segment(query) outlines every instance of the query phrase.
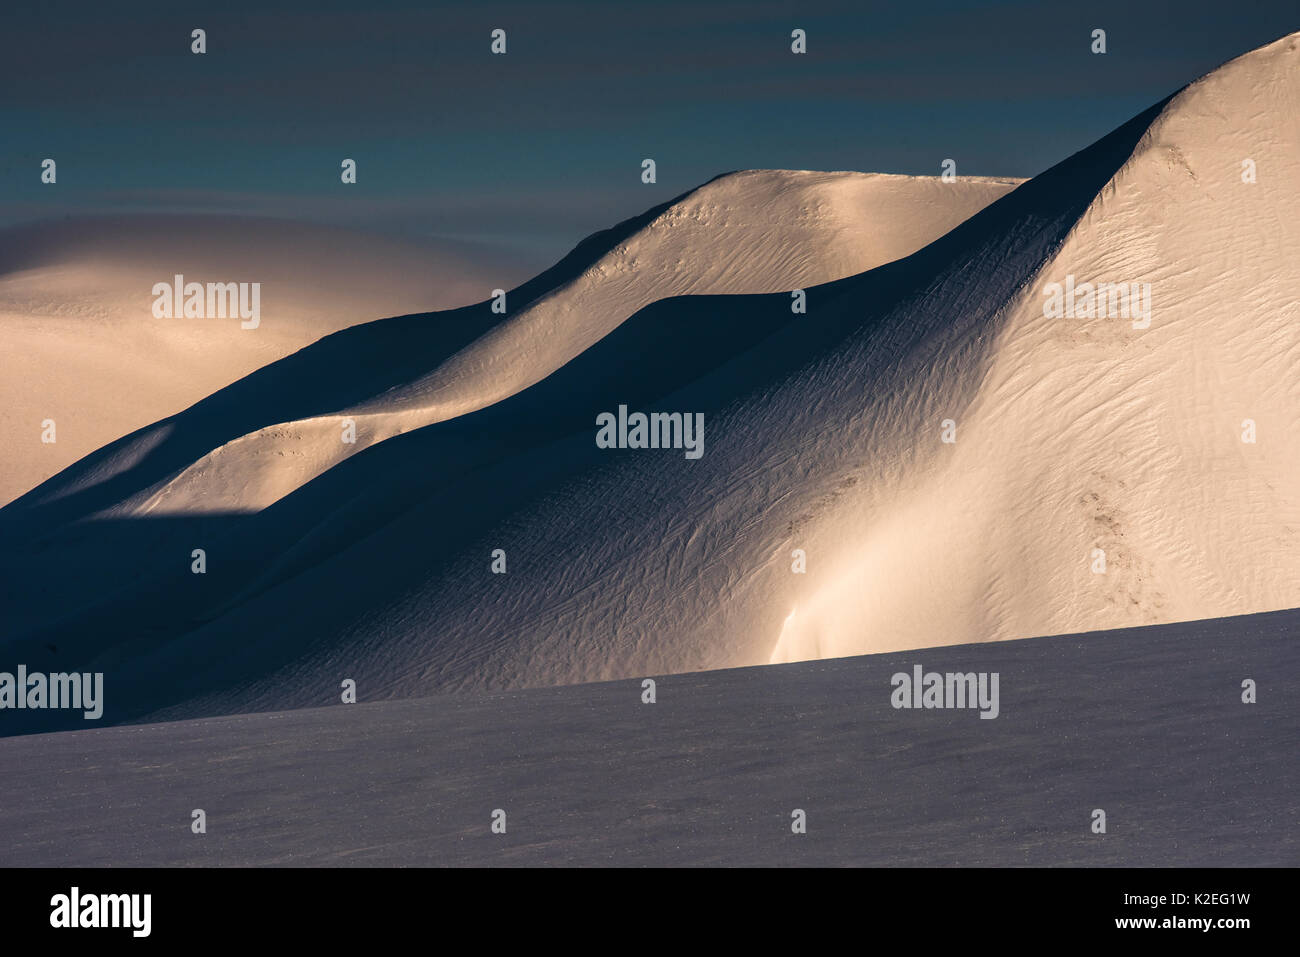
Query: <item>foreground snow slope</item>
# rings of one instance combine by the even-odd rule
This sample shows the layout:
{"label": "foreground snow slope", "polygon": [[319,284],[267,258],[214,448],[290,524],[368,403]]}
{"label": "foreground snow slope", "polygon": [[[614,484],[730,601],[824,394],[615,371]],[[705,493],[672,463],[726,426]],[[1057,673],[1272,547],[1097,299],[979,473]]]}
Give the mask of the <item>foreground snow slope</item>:
{"label": "foreground snow slope", "polygon": [[[1295,866],[1300,860],[1293,823],[1300,808],[1294,746],[1300,690],[1300,612],[1244,618],[658,678],[656,704],[643,704],[640,680],[489,695],[372,702],[363,686],[361,704],[87,731],[0,740],[0,768],[6,769],[0,845],[7,866],[440,866],[583,865],[1162,866]],[[891,676],[919,664],[927,671],[999,674],[999,716],[985,721],[973,710],[894,710]],[[1260,685],[1257,705],[1240,703],[1240,679],[1251,675]],[[195,837],[188,827],[191,807],[207,811],[207,834]],[[506,834],[491,834],[491,811],[507,811]],[[1106,810],[1107,834],[1091,833],[1093,808]],[[790,833],[794,808],[806,811],[807,834]]]}
{"label": "foreground snow slope", "polygon": [[[171,717],[330,703],[347,676],[380,697],[564,683],[1190,619],[1300,605],[1300,490],[1294,482],[1300,395],[1293,369],[1300,349],[1296,140],[1300,76],[1297,37],[1288,37],[1227,65],[991,205],[912,256],[808,290],[808,314],[792,315],[789,294],[684,296],[651,303],[531,387],[364,449],[253,514],[139,511],[156,485],[207,454],[213,434],[247,435],[268,408],[337,409],[388,395],[397,416],[440,407],[428,367],[482,343],[481,312],[419,328],[411,317],[342,332],[149,433],[86,463],[1,515],[10,543],[1,570],[20,586],[8,607],[15,661],[103,665],[115,677],[114,719],[147,714]],[[706,451],[597,449],[594,421],[619,407],[704,414]],[[1151,283],[1151,325],[1136,330],[1129,318],[1045,318],[1043,289],[1072,275],[1082,282]],[[576,261],[536,280],[530,302],[589,273]],[[334,362],[383,361],[383,376],[313,377]],[[599,242],[615,251],[665,209]],[[193,548],[207,550],[208,574],[189,574]],[[491,573],[493,549],[506,552],[508,573]],[[1241,181],[1243,159],[1255,160],[1259,182]],[[1258,441],[1241,442],[1248,417]]]}
{"label": "foreground snow slope", "polygon": [[[5,504],[105,444],[182,409],[251,372],[330,333],[370,318],[475,302],[493,288],[519,279],[522,267],[489,250],[434,242],[400,241],[354,231],[276,220],[213,215],[89,216],[0,229],[0,332],[6,344],[0,387],[0,500]],[[260,325],[241,330],[239,318],[156,318],[152,312],[154,283],[171,282],[177,273],[195,282],[260,282]],[[42,420],[55,420],[57,442],[42,443]]]}

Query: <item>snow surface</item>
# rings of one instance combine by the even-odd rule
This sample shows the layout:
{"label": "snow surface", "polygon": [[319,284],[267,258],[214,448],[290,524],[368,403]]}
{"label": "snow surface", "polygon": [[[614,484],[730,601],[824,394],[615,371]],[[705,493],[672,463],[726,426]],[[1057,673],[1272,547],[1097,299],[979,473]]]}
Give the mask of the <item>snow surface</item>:
{"label": "snow surface", "polygon": [[[1297,733],[1300,611],[1234,619],[658,678],[655,705],[643,704],[639,680],[466,697],[435,697],[371,703],[365,686],[356,705],[0,739],[0,865],[6,866],[883,865],[922,866],[1296,866],[1300,861],[1294,824],[1300,809],[1293,752]],[[893,710],[891,675],[920,663],[926,670],[998,672],[1001,714],[984,721],[974,711]],[[1240,682],[1258,680],[1258,704],[1240,703]],[[206,811],[207,834],[191,834],[191,811]],[[494,809],[506,811],[506,834],[488,830]],[[791,812],[806,811],[807,834],[793,835]],[[1106,811],[1107,833],[1090,832],[1095,808]]]}

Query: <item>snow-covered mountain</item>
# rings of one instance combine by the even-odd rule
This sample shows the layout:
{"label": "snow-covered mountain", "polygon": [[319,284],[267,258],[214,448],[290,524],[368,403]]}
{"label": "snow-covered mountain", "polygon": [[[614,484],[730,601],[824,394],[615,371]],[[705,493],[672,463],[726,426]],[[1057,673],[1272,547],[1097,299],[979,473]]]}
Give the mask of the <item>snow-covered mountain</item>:
{"label": "snow-covered mountain", "polygon": [[[51,501],[84,484],[85,467],[92,464],[97,477],[124,472],[161,434],[179,432],[198,444],[141,480],[131,497],[111,502],[113,515],[258,511],[374,443],[502,401],[541,380],[595,344],[629,317],[657,300],[687,294],[772,292],[811,286],[863,272],[916,251],[1010,190],[1018,181],[980,178],[947,183],[931,178],[852,173],[752,171],[720,177],[687,195],[588,240],[558,266],[499,299],[454,311],[386,321],[334,340],[186,412],[145,429],[97,455],[39,491],[30,500]],[[282,382],[286,374],[324,384],[309,408],[286,390],[259,388],[266,378]],[[213,429],[211,409],[217,405],[239,412]],[[341,418],[355,422],[355,442],[342,442]]]}
{"label": "snow-covered mountain", "polygon": [[[338,333],[92,455],[0,512],[2,574],[19,586],[7,601],[5,658],[112,674],[110,717],[179,716],[328,704],[348,677],[367,699],[574,682],[1168,622],[1300,606],[1300,375],[1300,157],[1300,34],[1231,61],[1030,182],[954,183],[852,174],[735,173],[589,240],[553,269],[509,293],[504,317],[480,306],[371,323]],[[703,414],[704,450],[598,448],[596,417],[620,409]],[[1087,314],[1084,289],[1102,283],[1136,292],[1121,316],[1118,298]],[[191,575],[191,554],[202,548],[208,572]],[[792,289],[805,290],[807,312],[792,311]],[[345,419],[355,421],[357,443],[340,441]]]}

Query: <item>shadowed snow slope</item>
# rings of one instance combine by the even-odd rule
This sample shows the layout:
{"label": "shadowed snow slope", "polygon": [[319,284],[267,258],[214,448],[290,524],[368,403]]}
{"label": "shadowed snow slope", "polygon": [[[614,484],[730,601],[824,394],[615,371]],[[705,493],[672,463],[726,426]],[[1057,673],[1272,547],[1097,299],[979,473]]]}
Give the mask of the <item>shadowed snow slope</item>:
{"label": "shadowed snow slope", "polygon": [[[513,313],[493,329],[486,308],[376,323],[340,333],[81,463],[4,511],[4,574],[17,583],[5,659],[110,674],[109,717],[171,717],[330,703],[350,677],[372,698],[563,683],[1184,620],[1300,605],[1300,450],[1299,324],[1300,196],[1300,44],[1293,35],[1224,66],[900,260],[817,286],[776,252],[734,258],[720,228],[696,254],[645,261],[640,242],[663,218],[708,206],[709,190],[744,188],[745,176],[725,178],[600,237],[511,297]],[[704,456],[688,460],[681,449],[601,450],[593,442],[597,414],[628,408],[704,414]],[[1045,290],[1055,283],[1150,283],[1150,326],[1117,316],[1044,316]],[[355,408],[358,431],[383,439],[325,469],[313,451],[338,445],[339,417],[302,421]],[[265,454],[280,461],[262,469],[244,437],[279,422]],[[776,209],[777,176],[748,201],[771,213]],[[666,277],[642,291],[619,262]],[[807,315],[792,314],[789,287],[807,287]],[[759,295],[722,295],[732,274]],[[192,549],[206,550],[207,574],[190,574]],[[492,550],[504,549],[508,572],[491,574]],[[1259,169],[1258,183],[1242,181],[1245,158]],[[219,466],[228,441],[241,468]]]}
{"label": "shadowed snow slope", "polygon": [[[387,239],[361,232],[275,220],[214,215],[90,216],[0,229],[0,332],[7,344],[0,393],[0,503],[10,501],[106,443],[174,413],[251,372],[330,333],[376,317],[470,303],[528,272],[491,250],[442,242]],[[152,313],[154,283],[171,283],[177,273],[190,282],[260,282],[259,324],[243,329],[238,318],[158,318]],[[56,443],[42,443],[40,423],[47,418],[56,421]]]}

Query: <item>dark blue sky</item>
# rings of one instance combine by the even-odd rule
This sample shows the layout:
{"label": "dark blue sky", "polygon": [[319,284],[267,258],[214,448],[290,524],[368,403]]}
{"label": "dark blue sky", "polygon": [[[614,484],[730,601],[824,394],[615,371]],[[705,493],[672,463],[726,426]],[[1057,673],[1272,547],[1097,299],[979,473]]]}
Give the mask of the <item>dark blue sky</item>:
{"label": "dark blue sky", "polygon": [[[490,239],[556,257],[584,236],[730,169],[776,167],[938,174],[943,158],[954,157],[960,174],[1031,176],[1223,61],[1300,28],[1300,7],[1291,2],[904,3],[822,2],[495,3],[169,2],[153,3],[32,3],[7,8],[0,38],[0,224],[71,213],[116,210],[212,210],[291,217],[458,238]],[[508,54],[489,55],[489,32],[496,26],[508,30]],[[357,186],[339,183],[339,162],[348,156],[360,164]],[[58,160],[58,185],[40,185],[40,161]],[[190,30],[207,29],[208,53],[190,54]],[[808,32],[808,54],[790,53],[790,30]],[[657,185],[639,182],[644,156],[658,163]],[[1090,53],[1090,32],[1107,30],[1108,54]]]}

